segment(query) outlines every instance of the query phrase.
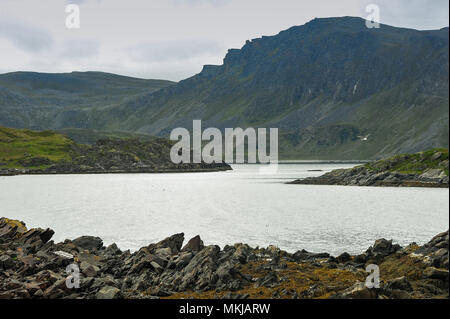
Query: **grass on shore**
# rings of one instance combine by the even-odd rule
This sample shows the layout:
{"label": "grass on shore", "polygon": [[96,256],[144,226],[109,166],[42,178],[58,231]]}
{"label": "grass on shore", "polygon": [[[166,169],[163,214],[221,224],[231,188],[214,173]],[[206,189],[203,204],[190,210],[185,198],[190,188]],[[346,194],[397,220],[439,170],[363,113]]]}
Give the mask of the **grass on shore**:
{"label": "grass on shore", "polygon": [[69,150],[73,142],[63,135],[50,131],[43,131],[39,132],[26,129],[16,129],[0,127],[0,167],[9,168],[23,168],[25,164],[29,168],[44,168],[49,166],[48,164],[30,165],[25,163],[32,158],[38,158],[47,159],[53,162],[64,161],[71,161]]}
{"label": "grass on shore", "polygon": [[[449,150],[444,148],[437,148],[430,150],[413,154],[405,154],[397,155],[393,157],[369,163],[365,165],[369,170],[378,171],[386,171],[397,172],[407,174],[421,174],[429,169],[443,169],[448,177],[449,173],[448,164],[449,154]],[[446,160],[447,165],[444,165]]]}

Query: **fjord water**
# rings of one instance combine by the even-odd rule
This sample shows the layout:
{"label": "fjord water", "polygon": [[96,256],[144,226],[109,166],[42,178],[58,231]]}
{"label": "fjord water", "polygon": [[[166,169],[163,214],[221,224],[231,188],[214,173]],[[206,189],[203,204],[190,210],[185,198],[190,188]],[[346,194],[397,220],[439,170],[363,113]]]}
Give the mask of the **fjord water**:
{"label": "fjord water", "polygon": [[[343,252],[360,253],[369,247],[376,239],[384,237],[402,245],[414,242],[422,245],[438,233],[449,229],[449,189],[292,185],[284,183],[297,178],[320,175],[331,169],[354,166],[350,164],[303,163],[299,164],[280,164],[276,175],[260,174],[260,165],[233,165],[233,171],[204,173],[144,174],[68,175],[47,175],[0,177],[0,216],[23,220],[30,227],[49,227],[55,230],[54,241],[72,239],[82,235],[93,235],[101,237],[106,245],[114,242],[122,249],[134,250],[178,232],[184,232],[187,239],[199,234],[206,244],[217,244],[221,246],[241,242],[260,247],[274,245],[291,252],[301,249],[316,252],[329,252],[336,255]],[[323,172],[310,172],[319,169]]]}

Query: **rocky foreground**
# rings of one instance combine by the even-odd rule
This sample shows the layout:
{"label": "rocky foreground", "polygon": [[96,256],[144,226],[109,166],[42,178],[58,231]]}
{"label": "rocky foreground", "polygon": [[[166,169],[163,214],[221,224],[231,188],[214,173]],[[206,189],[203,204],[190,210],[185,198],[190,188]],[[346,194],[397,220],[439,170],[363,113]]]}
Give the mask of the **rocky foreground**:
{"label": "rocky foreground", "polygon": [[[344,253],[336,257],[323,253],[313,253],[302,250],[291,254],[272,246],[265,248],[252,248],[245,244],[237,244],[221,249],[216,245],[204,246],[199,236],[194,237],[183,246],[184,234],[176,234],[157,243],[148,245],[133,253],[122,251],[114,244],[104,248],[101,238],[86,236],[56,244],[50,239],[54,233],[51,229],[27,229],[22,221],[0,218],[0,299],[23,298],[95,298],[100,299],[123,298],[220,298],[231,299],[258,298],[403,298],[449,298],[449,232],[440,233],[423,246],[412,244],[403,248],[385,239],[379,239],[364,253],[354,256]],[[365,269],[368,264],[379,265],[381,284],[379,288],[367,289],[364,284],[367,276]],[[79,288],[67,288],[66,281],[72,282],[65,268],[72,264],[80,268]]]}
{"label": "rocky foreground", "polygon": [[429,151],[413,154],[405,154],[355,167],[348,169],[337,169],[320,176],[296,180],[288,184],[324,185],[339,185],[362,186],[394,186],[417,187],[424,187],[449,188],[449,158],[448,149],[437,149]]}

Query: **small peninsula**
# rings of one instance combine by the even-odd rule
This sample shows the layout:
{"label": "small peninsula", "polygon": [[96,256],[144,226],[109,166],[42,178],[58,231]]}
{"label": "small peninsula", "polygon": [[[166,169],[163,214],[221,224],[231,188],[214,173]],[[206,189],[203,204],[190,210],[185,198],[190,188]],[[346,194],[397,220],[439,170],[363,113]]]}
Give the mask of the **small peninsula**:
{"label": "small peninsula", "polygon": [[296,180],[288,183],[291,184],[320,185],[339,185],[362,186],[393,186],[416,187],[426,187],[449,188],[449,153],[448,149],[434,149],[428,151],[412,154],[402,154],[393,157],[372,162],[349,169],[337,169],[320,176]]}
{"label": "small peninsula", "polygon": [[0,127],[0,176],[28,174],[89,174],[112,173],[158,173],[181,172],[202,172],[231,170],[230,166],[224,163],[188,163],[174,164],[170,159],[170,149],[173,142],[162,138],[143,139],[137,138],[102,138],[92,145],[79,144],[64,135],[51,131],[34,131],[26,129],[16,129]]}

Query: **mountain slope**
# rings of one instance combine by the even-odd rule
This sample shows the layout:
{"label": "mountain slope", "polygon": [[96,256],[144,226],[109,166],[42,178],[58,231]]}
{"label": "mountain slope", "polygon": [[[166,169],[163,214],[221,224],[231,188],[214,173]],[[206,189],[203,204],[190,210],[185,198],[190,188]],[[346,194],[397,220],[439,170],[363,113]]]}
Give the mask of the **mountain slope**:
{"label": "mountain slope", "polygon": [[[371,158],[399,152],[412,152],[439,146],[448,146],[448,43],[448,28],[434,31],[420,31],[398,28],[382,25],[380,29],[367,29],[362,18],[346,18],[315,19],[303,26],[292,28],[274,36],[248,41],[241,50],[229,50],[222,66],[205,66],[201,73],[178,84],[121,105],[114,112],[133,112],[120,124],[130,129],[148,133],[166,135],[173,126],[190,127],[193,118],[203,119],[205,127],[211,125],[220,128],[242,126],[278,127],[282,130],[281,151],[283,157],[320,158]],[[370,134],[368,141],[361,141],[357,136]],[[113,128],[118,123],[111,123]]]}
{"label": "mountain slope", "polygon": [[[364,159],[379,158],[398,153],[411,153],[435,147],[448,147],[449,93],[449,29],[420,31],[383,25],[378,29],[367,29],[362,18],[345,17],[337,18],[316,19],[302,26],[293,27],[278,34],[249,41],[240,49],[230,49],[221,66],[206,65],[199,74],[175,84],[154,91],[134,92],[110,103],[95,102],[88,105],[74,106],[55,116],[54,106],[46,112],[27,114],[41,128],[62,128],[67,127],[86,128],[107,131],[128,131],[165,136],[175,127],[191,127],[193,119],[203,119],[203,127],[278,127],[280,131],[280,154],[282,158],[319,159]],[[8,125],[2,118],[8,115],[0,113],[0,124]],[[16,122],[9,120],[10,126],[17,126]],[[5,104],[0,92],[0,105]],[[15,114],[24,114],[17,107]],[[367,139],[359,138],[369,135]]]}
{"label": "mountain slope", "polygon": [[145,80],[99,72],[77,72],[57,74],[53,74],[30,72],[15,72],[0,75],[0,125],[19,128],[42,129],[53,129],[73,127],[84,128],[89,126],[89,110],[93,108],[101,109],[105,107],[122,103],[128,99],[140,94],[151,93],[175,83],[163,80]]}

